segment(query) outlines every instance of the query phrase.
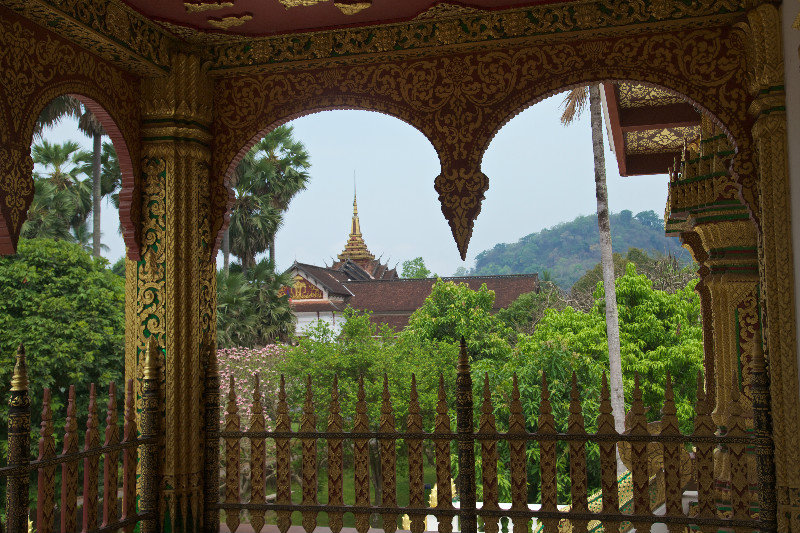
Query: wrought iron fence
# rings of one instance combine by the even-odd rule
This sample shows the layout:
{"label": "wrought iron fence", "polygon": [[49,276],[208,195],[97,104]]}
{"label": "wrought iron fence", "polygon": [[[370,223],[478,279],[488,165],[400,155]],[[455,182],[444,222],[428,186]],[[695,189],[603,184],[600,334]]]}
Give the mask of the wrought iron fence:
{"label": "wrought iron fence", "polygon": [[[513,383],[508,432],[498,432],[487,379],[476,432],[473,420],[473,390],[468,357],[462,344],[456,379],[456,432],[452,432],[444,381],[440,376],[434,431],[424,431],[413,377],[405,431],[398,431],[388,387],[385,382],[378,430],[370,430],[362,381],[359,388],[352,429],[345,432],[336,380],[332,385],[327,428],[319,432],[309,379],[298,430],[293,430],[283,377],[278,392],[277,420],[273,429],[266,429],[257,375],[248,429],[242,429],[234,382],[230,386],[223,430],[219,431],[219,378],[215,371],[206,373],[206,418],[208,468],[218,468],[220,448],[224,449],[223,495],[215,482],[206,484],[207,509],[206,531],[218,531],[221,509],[229,529],[235,532],[245,518],[257,533],[264,528],[266,512],[274,511],[280,532],[290,529],[292,512],[300,512],[305,531],[314,530],[319,513],[326,512],[333,533],[342,530],[344,513],[353,513],[357,532],[366,533],[372,516],[381,518],[384,531],[395,532],[400,515],[408,515],[412,533],[425,531],[425,516],[435,516],[439,533],[452,533],[454,516],[465,533],[477,532],[479,517],[485,533],[498,533],[500,518],[509,518],[515,531],[527,532],[534,518],[543,532],[571,531],[649,531],[653,524],[664,523],[671,533],[691,529],[707,532],[725,528],[737,531],[775,531],[774,479],[767,376],[760,342],[756,342],[753,382],[753,430],[748,430],[738,400],[729,405],[726,429],[721,432],[712,421],[702,378],[698,376],[696,414],[693,433],[686,435],[679,429],[672,386],[668,377],[659,431],[649,428],[637,375],[627,431],[620,435],[615,429],[607,383],[603,377],[596,434],[586,432],[577,381],[573,378],[567,433],[557,433],[546,376],[543,380],[537,431],[527,431],[516,376]],[[730,510],[717,507],[714,468],[714,451],[725,448],[730,464]],[[557,502],[557,444],[561,441],[568,447],[571,506],[566,509]],[[529,507],[526,451],[531,444],[539,447],[541,505]],[[437,490],[436,501],[426,505],[423,478],[423,442],[430,441],[434,449]],[[601,492],[588,500],[586,443],[597,443],[600,451]],[[397,506],[397,441],[406,442],[409,484],[408,507]],[[508,469],[511,479],[511,506],[500,506],[498,486],[498,444],[508,445]],[[369,441],[378,441],[381,476],[382,499],[377,507],[370,502]],[[352,449],[354,505],[344,504],[343,451],[347,442]],[[276,491],[273,502],[265,497],[266,444],[274,440]],[[328,503],[318,501],[318,452],[321,439],[326,445]],[[291,445],[300,446],[301,501],[293,501]],[[627,458],[630,501],[622,502],[617,467],[618,449]],[[244,442],[249,442],[249,498],[245,502],[239,485],[243,474],[240,450]],[[451,488],[451,442],[457,446],[459,506],[453,506]],[[479,508],[476,502],[476,447],[480,449],[483,502]],[[682,502],[688,484],[696,485],[696,501],[686,513]],[[749,486],[748,463],[754,461],[758,476],[758,487]],[[658,497],[654,497],[653,483],[659,483]],[[653,475],[654,452],[658,471]],[[662,508],[661,514],[654,514],[656,504]]]}
{"label": "wrought iron fence", "polygon": [[[42,398],[41,429],[36,460],[31,460],[31,422],[30,401],[24,348],[20,345],[13,375],[9,407],[8,464],[0,469],[0,477],[7,478],[6,523],[8,533],[27,533],[29,529],[29,515],[38,533],[60,532],[69,533],[80,531],[90,533],[118,531],[133,532],[138,523],[141,532],[156,531],[158,486],[157,479],[159,406],[157,364],[154,357],[148,357],[144,380],[141,436],[137,434],[132,380],[127,381],[124,404],[124,420],[121,437],[118,421],[116,385],[112,382],[109,386],[103,439],[101,444],[98,399],[95,384],[90,385],[89,409],[83,447],[79,446],[79,436],[74,385],[69,387],[62,452],[56,452],[50,390],[45,387]],[[36,514],[30,514],[30,478],[36,473]],[[143,489],[137,501],[137,460],[140,467],[140,481]],[[56,493],[56,470],[60,467],[60,494]],[[102,488],[102,501],[99,493],[101,460],[103,465]],[[82,469],[82,491],[79,490],[79,474]],[[148,355],[158,347],[151,343]]]}

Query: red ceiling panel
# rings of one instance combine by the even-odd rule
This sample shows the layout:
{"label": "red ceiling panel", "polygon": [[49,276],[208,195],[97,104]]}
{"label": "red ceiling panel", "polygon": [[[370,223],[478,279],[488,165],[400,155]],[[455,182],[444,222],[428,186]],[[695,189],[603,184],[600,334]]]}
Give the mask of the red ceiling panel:
{"label": "red ceiling panel", "polygon": [[[372,0],[372,5],[354,14],[346,14],[334,5],[334,0],[283,0],[289,2],[313,4],[288,8],[279,0],[181,0],[124,0],[135,9],[153,19],[207,31],[217,32],[221,31],[243,35],[257,36],[308,31],[348,26],[356,26],[410,20],[437,4],[445,3],[460,6],[495,10],[530,5],[565,2],[570,0],[468,0],[461,2],[444,2],[433,0]],[[231,22],[233,18],[238,18],[238,24],[220,30],[226,19]],[[340,0],[344,3],[353,3],[355,0]]]}

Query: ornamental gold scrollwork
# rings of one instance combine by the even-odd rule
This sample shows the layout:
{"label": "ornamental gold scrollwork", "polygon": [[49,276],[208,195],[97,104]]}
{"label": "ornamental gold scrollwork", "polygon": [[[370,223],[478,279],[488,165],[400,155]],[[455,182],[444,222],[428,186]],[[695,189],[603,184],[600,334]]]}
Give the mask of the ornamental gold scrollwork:
{"label": "ornamental gold scrollwork", "polygon": [[108,61],[117,63],[120,67],[143,76],[161,76],[168,67],[168,50],[172,45],[173,38],[155,23],[118,0],[5,0],[5,5],[46,27],[55,27],[59,29],[59,33]]}
{"label": "ornamental gold scrollwork", "polygon": [[[666,33],[599,38],[575,43],[559,41],[509,47],[503,49],[356,65],[267,73],[249,73],[218,79],[215,88],[214,202],[215,216],[211,228],[218,244],[230,195],[224,178],[263,131],[298,116],[327,109],[365,109],[386,113],[413,125],[430,140],[440,157],[441,173],[434,183],[460,252],[464,253],[489,180],[480,170],[481,157],[497,131],[512,117],[534,103],[562,90],[596,80],[628,80],[660,86],[683,96],[714,117],[735,146],[747,153],[749,133],[748,100],[743,69],[744,57],[739,30],[722,27]],[[748,162],[739,162],[738,170],[749,171]]]}
{"label": "ornamental gold scrollwork", "polygon": [[[683,23],[687,28],[695,24],[694,18],[705,17],[704,24],[708,26],[733,20],[751,3],[745,0],[720,0],[688,3],[669,0],[596,0],[569,4],[551,3],[521,8],[484,12],[438,6],[410,22],[313,32],[288,36],[273,36],[247,40],[231,38],[226,42],[217,42],[206,48],[206,55],[212,71],[278,67],[293,63],[335,61],[341,64],[384,55],[398,58],[400,54],[429,53],[431,49],[443,47],[458,48],[485,46],[487,42],[502,43],[515,39],[528,39],[588,31],[636,31],[638,27],[655,21],[666,23],[673,28]],[[216,37],[196,32],[187,38],[196,42],[213,41]]]}

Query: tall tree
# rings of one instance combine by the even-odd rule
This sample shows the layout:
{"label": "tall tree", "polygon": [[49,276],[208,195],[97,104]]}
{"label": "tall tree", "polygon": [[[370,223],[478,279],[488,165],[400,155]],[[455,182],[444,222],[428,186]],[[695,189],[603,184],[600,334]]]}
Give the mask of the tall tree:
{"label": "tall tree", "polygon": [[[293,138],[293,128],[289,126],[280,126],[269,133],[247,153],[232,176],[232,185],[235,196],[229,227],[223,235],[222,249],[225,270],[228,271],[231,253],[239,257],[245,270],[255,265],[255,255],[269,249],[271,262],[275,263],[275,236],[280,226],[282,212],[286,210],[295,195],[306,188],[309,177],[307,170],[310,166],[309,156],[303,144]],[[247,216],[265,217],[260,220],[248,221]],[[242,233],[260,231],[258,235]],[[240,256],[236,249],[245,254]]]}
{"label": "tall tree", "polygon": [[[274,174],[271,180],[266,181],[264,190],[270,197],[272,207],[282,212],[287,210],[291,201],[298,192],[306,189],[309,176],[307,171],[310,166],[310,160],[309,155],[303,143],[293,138],[293,127],[285,125],[281,125],[273,130],[257,143],[253,150],[259,157],[264,159],[274,167]],[[275,232],[269,238],[270,261],[275,262]]]}
{"label": "tall tree", "polygon": [[270,196],[264,191],[264,184],[273,178],[275,169],[266,159],[256,159],[253,152],[249,152],[237,168],[234,178],[234,203],[230,217],[228,246],[230,251],[240,259],[243,273],[254,266],[256,255],[267,250],[270,242],[270,237],[276,233],[282,221],[281,213],[272,205]]}
{"label": "tall tree", "polygon": [[564,125],[570,125],[585,108],[588,100],[590,116],[593,151],[598,223],[605,298],[606,327],[608,343],[612,413],[615,421],[615,427],[618,432],[624,431],[624,416],[625,412],[620,345],[619,323],[616,294],[608,202],[603,141],[601,101],[599,85],[575,88],[568,93],[563,102],[564,109],[561,120]]}
{"label": "tall tree", "polygon": [[102,138],[105,134],[105,130],[96,116],[74,96],[62,95],[49,102],[41,112],[34,130],[34,138],[40,138],[44,129],[57,123],[64,117],[72,116],[78,119],[78,127],[80,131],[92,138],[93,146],[91,161],[92,206],[91,210],[93,227],[92,234],[92,241],[93,255],[98,258],[102,249],[101,240],[101,199],[105,195],[102,191],[101,177],[102,161]]}
{"label": "tall tree", "polygon": [[28,219],[22,229],[23,235],[27,237],[46,237],[73,241],[69,230],[84,223],[91,208],[91,195],[87,180],[82,178],[88,171],[88,153],[79,149],[78,144],[70,140],[62,144],[49,143],[46,139],[32,147],[32,158],[34,163],[44,168],[44,173],[34,175],[35,191],[34,200],[29,211]]}

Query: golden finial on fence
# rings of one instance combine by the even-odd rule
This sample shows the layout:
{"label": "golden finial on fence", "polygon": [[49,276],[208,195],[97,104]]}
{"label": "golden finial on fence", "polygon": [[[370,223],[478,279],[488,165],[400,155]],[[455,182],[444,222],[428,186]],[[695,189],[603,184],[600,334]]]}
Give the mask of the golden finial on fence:
{"label": "golden finial on fence", "polygon": [[11,381],[11,391],[19,391],[28,390],[28,380],[25,348],[23,344],[19,344],[16,354],[16,360]]}
{"label": "golden finial on fence", "polygon": [[144,361],[144,373],[143,377],[145,380],[152,379],[156,380],[160,378],[159,369],[160,362],[157,354],[160,349],[155,335],[150,335]]}
{"label": "golden finial on fence", "polygon": [[[436,507],[442,509],[452,509],[452,496],[450,462],[450,444],[448,440],[437,439],[434,444],[435,450],[437,499]],[[440,372],[438,390],[438,400],[436,409],[435,434],[451,434],[449,414],[443,376]],[[449,518],[439,517],[439,533],[452,533],[452,523]]]}
{"label": "golden finial on fence", "polygon": [[[408,431],[411,431],[412,421],[411,416],[412,414],[416,415],[420,415],[420,407],[418,401],[418,395],[416,379],[415,373],[412,373],[411,380],[411,386],[409,408]],[[421,431],[421,421],[420,426],[416,431]]]}
{"label": "golden finial on fence", "polygon": [[[682,444],[677,440],[662,442],[665,486],[665,494],[666,514],[676,516],[682,514],[682,462],[681,458]],[[664,402],[662,407],[661,428],[660,435],[665,436],[680,437],[681,433],[678,424],[671,374],[667,371],[665,386]]]}

